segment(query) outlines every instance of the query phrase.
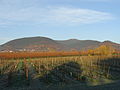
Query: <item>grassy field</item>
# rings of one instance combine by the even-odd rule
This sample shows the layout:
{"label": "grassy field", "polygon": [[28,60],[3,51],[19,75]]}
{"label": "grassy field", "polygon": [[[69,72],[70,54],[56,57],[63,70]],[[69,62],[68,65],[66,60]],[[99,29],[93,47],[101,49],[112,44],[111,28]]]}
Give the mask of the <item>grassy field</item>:
{"label": "grassy field", "polygon": [[32,88],[35,88],[39,90],[38,88],[42,88],[40,90],[48,89],[58,87],[56,90],[59,90],[60,88],[73,87],[76,85],[79,85],[75,87],[82,87],[80,88],[87,87],[94,87],[103,85],[107,85],[108,83],[112,83],[117,82],[120,78],[120,56],[115,56],[109,55],[111,56],[70,56],[44,57],[34,58],[10,59],[1,59],[0,62],[0,90],[5,89],[9,90],[8,89],[12,90],[21,89],[26,90],[26,88],[32,90]]}

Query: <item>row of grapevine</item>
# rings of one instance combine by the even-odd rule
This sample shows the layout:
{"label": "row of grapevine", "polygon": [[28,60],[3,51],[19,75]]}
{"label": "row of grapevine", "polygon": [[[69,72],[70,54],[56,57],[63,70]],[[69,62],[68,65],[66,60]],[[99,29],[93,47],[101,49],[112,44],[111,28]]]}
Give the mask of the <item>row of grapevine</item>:
{"label": "row of grapevine", "polygon": [[60,84],[61,83],[66,84],[81,83],[85,83],[83,84],[90,82],[98,81],[105,78],[108,79],[113,79],[113,77],[115,77],[116,73],[118,73],[117,75],[120,77],[119,73],[120,69],[120,57],[110,56],[68,56],[66,57],[45,57],[37,58],[21,59],[13,60],[15,59],[7,60],[0,60],[0,88],[4,86],[5,87],[16,87],[33,86],[38,85],[39,87],[39,82],[41,85],[41,82],[45,84],[42,85]]}

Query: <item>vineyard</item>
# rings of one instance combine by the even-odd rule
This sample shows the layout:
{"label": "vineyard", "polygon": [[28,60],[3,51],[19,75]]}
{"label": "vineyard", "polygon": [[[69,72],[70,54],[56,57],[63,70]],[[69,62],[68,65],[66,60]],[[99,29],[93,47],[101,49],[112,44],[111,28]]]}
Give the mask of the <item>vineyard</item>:
{"label": "vineyard", "polygon": [[[106,55],[101,56],[97,55],[93,56],[87,56],[75,55],[69,56],[73,53],[72,52],[66,55],[64,53],[64,56],[57,56],[58,54],[57,52],[56,55],[51,56],[52,54],[48,57],[49,53],[44,56],[41,57],[37,54],[31,54],[31,57],[29,56],[30,54],[28,54],[28,57],[24,57],[27,55],[22,53],[23,56],[21,59],[20,55],[11,53],[5,54],[0,54],[0,57],[5,57],[0,59],[0,90],[8,88],[6,89],[9,90],[15,90],[19,88],[29,88],[32,90],[31,88],[39,88],[42,90],[43,90],[52,86],[57,87],[73,86],[77,84],[81,86],[93,86],[102,85],[114,82],[118,80],[120,80],[120,56],[116,55],[112,55],[104,56]],[[12,54],[13,56],[9,55]],[[27,89],[22,89],[25,90]]]}

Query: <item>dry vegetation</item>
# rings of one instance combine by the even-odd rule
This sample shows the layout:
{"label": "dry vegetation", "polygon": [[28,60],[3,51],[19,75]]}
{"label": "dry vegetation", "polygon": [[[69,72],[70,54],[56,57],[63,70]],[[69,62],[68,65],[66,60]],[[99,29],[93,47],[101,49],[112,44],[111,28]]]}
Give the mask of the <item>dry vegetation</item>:
{"label": "dry vegetation", "polygon": [[[85,85],[99,85],[103,84],[116,80],[120,79],[120,74],[119,76],[120,70],[120,57],[118,51],[117,53],[112,49],[111,48],[102,46],[103,47],[98,48],[94,50],[89,50],[85,52],[72,51],[70,52],[28,52],[0,53],[0,87],[1,89],[6,88],[14,88],[29,87],[33,88],[34,87],[42,88],[46,87],[49,85],[56,85],[61,86],[78,84]],[[53,56],[55,57],[50,57]]]}
{"label": "dry vegetation", "polygon": [[23,59],[28,58],[36,58],[43,57],[47,57],[56,56],[54,57],[59,56],[97,56],[112,55],[120,55],[120,52],[115,50],[115,49],[109,46],[103,45],[93,50],[81,51],[74,51],[76,50],[72,51],[67,51],[69,52],[65,51],[58,51],[60,52],[56,51],[42,52],[1,52],[0,55],[0,59],[20,59],[23,58],[21,59],[25,58]]}

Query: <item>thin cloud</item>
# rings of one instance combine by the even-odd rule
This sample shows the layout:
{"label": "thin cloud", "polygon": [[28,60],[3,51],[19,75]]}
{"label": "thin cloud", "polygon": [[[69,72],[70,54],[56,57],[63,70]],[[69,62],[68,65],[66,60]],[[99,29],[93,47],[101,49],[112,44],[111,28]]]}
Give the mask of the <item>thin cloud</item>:
{"label": "thin cloud", "polygon": [[[50,23],[55,24],[88,24],[100,22],[113,19],[114,18],[110,13],[98,11],[93,10],[89,9],[74,8],[62,7],[52,7],[44,8],[40,8],[30,7],[32,8],[21,9],[17,11],[1,13],[0,16],[1,18],[0,19],[2,19],[7,22],[8,21],[12,23],[34,23],[39,24],[41,23],[52,24]],[[0,23],[2,23],[1,21]]]}

